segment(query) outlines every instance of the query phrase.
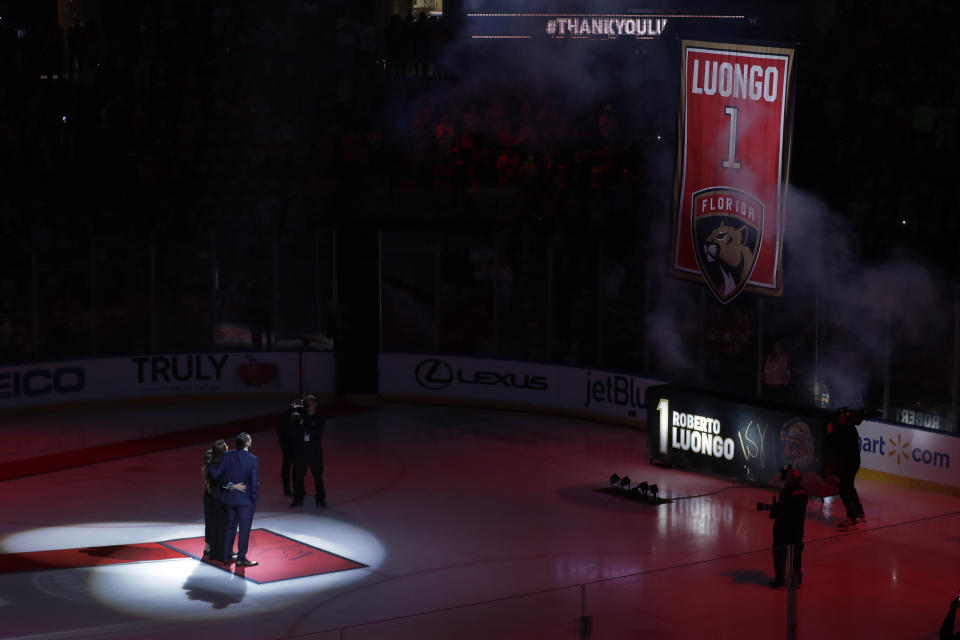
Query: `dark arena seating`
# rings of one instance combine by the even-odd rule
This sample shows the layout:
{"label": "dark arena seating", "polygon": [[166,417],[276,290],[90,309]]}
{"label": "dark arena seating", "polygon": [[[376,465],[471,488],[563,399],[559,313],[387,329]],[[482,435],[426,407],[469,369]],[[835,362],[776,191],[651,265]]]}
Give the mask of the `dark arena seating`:
{"label": "dark arena seating", "polygon": [[[548,37],[542,15],[579,9],[570,3],[528,5],[519,17],[482,17],[505,9],[481,2],[426,4],[197,2],[103,1],[59,12],[53,2],[13,8],[0,18],[0,117],[5,145],[0,236],[0,363],[13,364],[69,358],[221,349],[328,348],[335,343],[352,356],[342,375],[347,387],[374,391],[376,350],[433,351],[605,367],[741,393],[774,394],[801,404],[881,404],[890,420],[908,412],[939,428],[954,429],[957,369],[948,356],[955,331],[954,201],[945,191],[957,143],[956,89],[934,60],[949,60],[949,38],[937,37],[955,11],[951,3],[920,2],[907,18],[898,3],[857,1],[692,3],[665,13],[654,37]],[[798,51],[782,298],[747,296],[719,306],[690,283],[665,277],[677,158],[678,42],[682,37],[795,43]],[[764,380],[764,363],[777,344],[790,369],[789,383]],[[627,9],[610,2],[592,9],[616,13]]]}

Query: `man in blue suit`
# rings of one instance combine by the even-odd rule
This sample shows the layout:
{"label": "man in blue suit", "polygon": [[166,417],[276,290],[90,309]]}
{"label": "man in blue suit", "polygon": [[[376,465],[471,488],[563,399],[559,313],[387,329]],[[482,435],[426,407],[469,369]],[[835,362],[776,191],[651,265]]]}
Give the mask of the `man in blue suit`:
{"label": "man in blue suit", "polygon": [[[257,566],[258,562],[249,560],[246,556],[253,516],[258,496],[258,459],[248,451],[252,443],[251,435],[241,432],[236,438],[236,450],[226,452],[218,465],[208,465],[211,477],[223,484],[226,489],[222,496],[222,501],[227,511],[227,523],[223,562],[231,563],[235,537],[239,525],[239,537],[237,551],[237,567]],[[232,490],[233,485],[241,483],[246,486],[246,491]]]}

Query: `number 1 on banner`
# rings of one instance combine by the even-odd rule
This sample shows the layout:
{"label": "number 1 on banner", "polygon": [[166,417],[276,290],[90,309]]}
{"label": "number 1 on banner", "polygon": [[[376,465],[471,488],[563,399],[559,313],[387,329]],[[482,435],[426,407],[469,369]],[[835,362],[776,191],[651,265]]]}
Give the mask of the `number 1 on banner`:
{"label": "number 1 on banner", "polygon": [[669,401],[666,399],[660,399],[657,408],[659,415],[659,453],[667,453],[668,426],[669,408]]}
{"label": "number 1 on banner", "polygon": [[736,159],[737,136],[738,124],[738,107],[726,106],[724,110],[725,115],[730,116],[730,121],[728,147],[728,157],[722,160],[722,167],[730,169],[741,169],[741,162]]}

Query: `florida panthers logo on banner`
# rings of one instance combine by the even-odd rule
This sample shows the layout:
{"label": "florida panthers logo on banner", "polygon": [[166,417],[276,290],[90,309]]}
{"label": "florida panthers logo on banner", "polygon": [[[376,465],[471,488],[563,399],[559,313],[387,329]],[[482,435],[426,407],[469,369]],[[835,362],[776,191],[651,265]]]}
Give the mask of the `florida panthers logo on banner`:
{"label": "florida panthers logo on banner", "polygon": [[680,133],[670,274],[705,282],[721,303],[730,302],[744,290],[773,296],[782,294],[782,244],[784,225],[784,207],[789,168],[793,86],[794,49],[789,48],[692,41],[683,41],[683,96],[680,115]]}
{"label": "florida panthers logo on banner", "polygon": [[733,189],[711,188],[693,194],[691,210],[693,241],[697,249],[696,256],[700,271],[716,297],[723,303],[738,295],[748,281],[755,267],[762,234],[763,204],[748,194]]}

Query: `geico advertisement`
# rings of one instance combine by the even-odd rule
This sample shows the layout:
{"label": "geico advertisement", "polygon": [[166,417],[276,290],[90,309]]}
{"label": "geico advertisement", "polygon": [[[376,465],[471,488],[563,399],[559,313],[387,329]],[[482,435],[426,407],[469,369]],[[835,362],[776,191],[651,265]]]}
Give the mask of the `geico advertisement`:
{"label": "geico advertisement", "polygon": [[280,352],[261,352],[255,354],[215,353],[156,355],[49,363],[0,368],[0,408],[33,406],[102,399],[186,395],[209,393],[241,393],[298,392],[302,379],[303,388],[318,392],[333,391],[333,359],[330,353],[307,353],[301,354]]}
{"label": "geico advertisement", "polygon": [[960,486],[960,479],[951,468],[960,458],[960,439],[948,434],[867,420],[857,427],[860,438],[861,468],[874,470],[914,479],[928,481],[951,486]]}
{"label": "geico advertisement", "polygon": [[0,406],[19,406],[31,404],[45,404],[51,402],[62,401],[66,398],[84,394],[88,385],[88,372],[83,363],[44,363],[36,365],[4,368],[0,369]]}
{"label": "geico advertisement", "polygon": [[721,474],[736,479],[763,484],[779,484],[780,469],[789,464],[803,473],[805,486],[817,495],[823,495],[823,443],[821,422],[815,414],[789,413],[785,411],[669,386],[648,387],[646,398],[648,409],[647,446],[651,458],[689,469]]}
{"label": "geico advertisement", "polygon": [[438,397],[496,402],[508,402],[581,413],[588,413],[642,420],[646,419],[645,392],[647,387],[658,382],[618,373],[526,362],[416,354],[380,354],[380,394],[410,397]]}

